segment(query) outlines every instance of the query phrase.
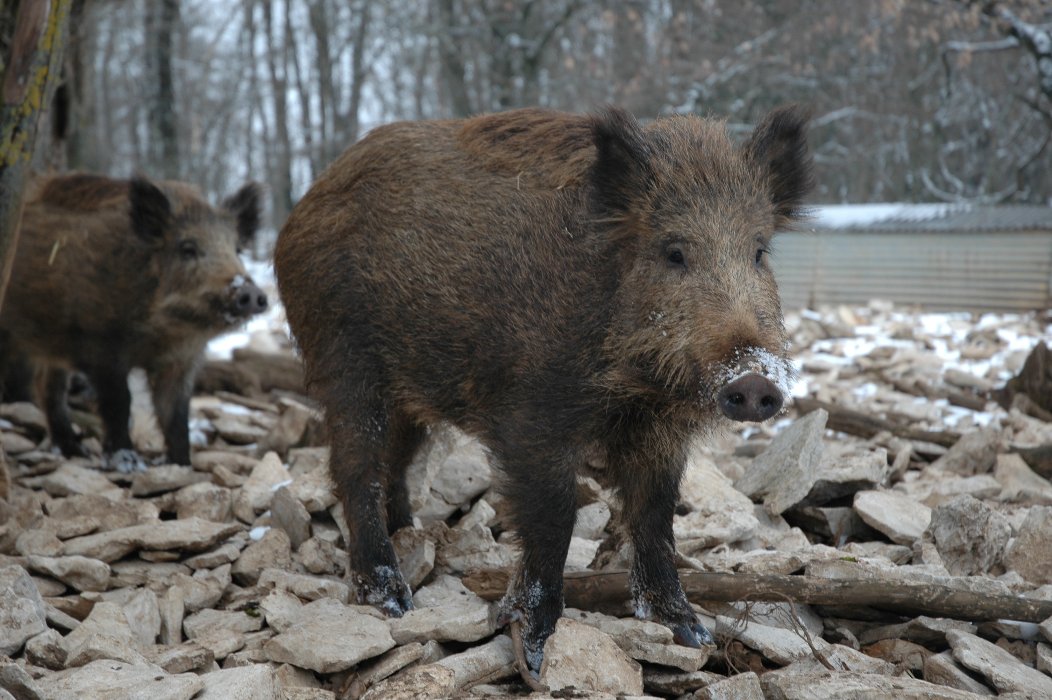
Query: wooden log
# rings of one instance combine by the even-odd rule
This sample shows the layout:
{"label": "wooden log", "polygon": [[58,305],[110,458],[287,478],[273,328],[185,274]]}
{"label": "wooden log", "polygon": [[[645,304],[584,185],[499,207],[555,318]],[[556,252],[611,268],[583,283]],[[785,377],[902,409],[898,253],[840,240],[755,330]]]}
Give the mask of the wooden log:
{"label": "wooden log", "polygon": [[[690,601],[754,601],[783,602],[787,599],[802,604],[870,607],[883,609],[902,615],[923,615],[977,621],[1005,619],[1040,623],[1052,616],[1052,601],[973,592],[949,585],[873,579],[856,580],[832,579],[806,576],[715,573],[682,570],[679,577]],[[629,599],[629,577],[626,571],[600,572],[568,572],[564,578],[565,605],[588,610],[604,604],[624,602]],[[465,586],[486,600],[499,600],[507,589],[508,574],[505,570],[477,570],[469,573],[463,580]]]}
{"label": "wooden log", "polygon": [[211,360],[206,362],[196,376],[194,391],[199,394],[216,394],[220,392],[226,392],[247,397],[259,397],[264,395],[259,378],[256,374],[247,368],[228,360]]}
{"label": "wooden log", "polygon": [[302,364],[298,358],[290,354],[265,353],[247,348],[238,348],[233,351],[233,362],[238,365],[254,373],[258,378],[263,391],[268,392],[275,389],[305,394]]}
{"label": "wooden log", "polygon": [[793,402],[801,414],[807,414],[819,408],[825,409],[829,415],[826,428],[865,438],[870,438],[884,431],[904,439],[932,443],[945,447],[950,447],[960,439],[960,434],[952,431],[930,431],[899,424],[834,404],[807,398],[798,398]]}
{"label": "wooden log", "polygon": [[880,379],[894,387],[899,392],[935,400],[944,399],[951,404],[974,411],[984,411],[989,398],[974,393],[970,393],[947,387],[937,387],[919,379],[907,380],[891,376],[888,372],[882,370],[879,374]]}

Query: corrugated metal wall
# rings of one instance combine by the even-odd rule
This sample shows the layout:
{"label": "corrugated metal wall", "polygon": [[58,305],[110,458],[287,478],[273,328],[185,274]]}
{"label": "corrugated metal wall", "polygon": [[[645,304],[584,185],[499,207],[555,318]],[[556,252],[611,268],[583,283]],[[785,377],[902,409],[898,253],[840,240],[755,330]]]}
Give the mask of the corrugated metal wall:
{"label": "corrugated metal wall", "polygon": [[782,296],[783,306],[787,310],[820,304],[863,304],[875,298],[940,310],[980,310],[1025,311],[1052,307],[1052,231],[955,232],[819,230],[781,233],[775,239],[771,261]]}

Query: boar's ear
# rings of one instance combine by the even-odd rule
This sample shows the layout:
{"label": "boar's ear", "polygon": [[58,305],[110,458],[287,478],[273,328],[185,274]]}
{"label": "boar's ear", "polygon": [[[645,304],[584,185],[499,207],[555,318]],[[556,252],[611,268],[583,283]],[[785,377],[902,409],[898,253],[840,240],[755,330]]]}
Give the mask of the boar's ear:
{"label": "boar's ear", "polygon": [[747,155],[757,166],[768,171],[770,192],[780,227],[786,226],[803,215],[802,199],[814,186],[813,163],[808,149],[806,131],[810,116],[808,110],[796,105],[789,105],[777,108],[768,114],[757,127],[745,146]]}
{"label": "boar's ear", "polygon": [[632,201],[651,188],[653,177],[651,162],[652,152],[636,119],[626,111],[618,108],[608,107],[592,118],[592,129],[596,152],[596,159],[592,172],[592,181],[596,199],[602,209],[619,213],[627,211]]}
{"label": "boar's ear", "polygon": [[258,183],[248,183],[223,201],[222,206],[236,217],[238,238],[240,245],[247,245],[254,237],[260,225],[261,191]]}
{"label": "boar's ear", "polygon": [[136,234],[146,241],[155,242],[162,240],[169,226],[171,215],[171,205],[168,198],[159,187],[144,177],[136,176],[130,181],[129,188],[130,215],[133,229]]}

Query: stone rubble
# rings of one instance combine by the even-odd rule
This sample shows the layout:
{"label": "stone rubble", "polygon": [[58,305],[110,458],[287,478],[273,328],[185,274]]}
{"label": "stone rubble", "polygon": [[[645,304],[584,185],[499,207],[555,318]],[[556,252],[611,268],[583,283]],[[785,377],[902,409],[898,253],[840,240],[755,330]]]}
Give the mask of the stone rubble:
{"label": "stone rubble", "polygon": [[[464,585],[473,570],[513,568],[517,556],[495,470],[481,445],[451,427],[433,429],[408,474],[415,525],[394,534],[395,551],[414,592],[415,610],[394,620],[357,601],[348,573],[342,508],[328,476],[319,414],[311,400],[261,376],[247,396],[219,391],[193,397],[194,467],[179,467],[156,460],[162,441],[147,419],[135,430],[141,453],[155,465],[133,476],[102,471],[100,455],[66,460],[50,450],[44,416],[32,403],[0,404],[0,440],[13,476],[10,498],[0,502],[0,676],[0,698],[249,698],[305,700],[498,697],[655,698],[1052,697],[1052,615],[1045,621],[962,620],[869,607],[691,599],[718,643],[702,650],[680,647],[661,624],[635,618],[624,604],[567,609],[548,645],[539,679],[549,692],[530,691],[520,675],[509,631],[498,626],[498,606]],[[915,313],[876,301],[867,307],[826,309],[787,315],[801,380],[794,394],[825,403],[807,414],[794,407],[767,425],[725,426],[691,452],[674,521],[680,568],[749,576],[814,576],[822,579],[945,585],[971,592],[1052,601],[1052,425],[999,390],[1021,370],[1033,344],[1052,341],[1052,317]],[[619,522],[621,505],[602,482],[601,464],[579,475],[579,508],[566,571],[611,572],[631,561]],[[278,328],[254,342],[285,364],[293,356],[287,339]],[[837,413],[844,408],[883,421],[884,430],[864,432]]]}

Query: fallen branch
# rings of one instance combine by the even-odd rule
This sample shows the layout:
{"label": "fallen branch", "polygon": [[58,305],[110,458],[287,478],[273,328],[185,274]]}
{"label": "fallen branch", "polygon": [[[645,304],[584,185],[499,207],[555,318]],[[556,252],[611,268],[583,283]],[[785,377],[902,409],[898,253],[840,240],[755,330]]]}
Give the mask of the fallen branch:
{"label": "fallen branch", "polygon": [[[830,579],[808,576],[680,571],[680,579],[688,598],[694,602],[747,600],[773,602],[793,601],[804,604],[879,608],[906,615],[924,615],[974,621],[1005,619],[1040,623],[1052,616],[1052,601],[970,591],[943,584],[872,579],[858,580]],[[604,604],[623,602],[629,600],[629,581],[627,571],[595,572],[568,572],[564,578],[564,598],[567,606],[588,610]],[[462,579],[467,587],[486,600],[499,600],[507,590],[508,576],[506,570],[487,569],[472,571]]]}
{"label": "fallen branch", "polygon": [[951,404],[974,411],[981,411],[985,410],[987,399],[977,394],[964,392],[946,387],[937,387],[918,379],[908,380],[891,376],[887,371],[882,371],[877,374],[881,380],[891,385],[899,392],[934,400],[945,399]]}
{"label": "fallen branch", "polygon": [[871,438],[881,432],[888,432],[903,439],[933,443],[945,447],[952,447],[959,439],[961,434],[951,431],[927,431],[895,423],[834,404],[808,398],[796,398],[794,404],[801,414],[807,414],[819,408],[825,409],[829,415],[826,428],[865,438]]}

